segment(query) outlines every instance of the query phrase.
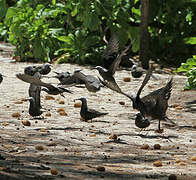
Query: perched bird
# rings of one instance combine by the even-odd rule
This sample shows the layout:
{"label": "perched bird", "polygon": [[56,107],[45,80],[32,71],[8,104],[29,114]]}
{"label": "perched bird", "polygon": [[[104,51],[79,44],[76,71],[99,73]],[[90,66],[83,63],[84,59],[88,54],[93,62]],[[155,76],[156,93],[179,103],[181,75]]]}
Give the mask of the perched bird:
{"label": "perched bird", "polygon": [[[43,107],[41,107],[40,96],[41,90],[41,86],[38,86],[34,84],[30,83],[29,90],[28,89],[29,95],[29,97],[33,97],[34,100],[36,105],[41,108]],[[33,76],[36,78],[40,79],[41,77],[40,73],[38,72],[36,72]]]}
{"label": "perched bird", "polygon": [[[132,77],[136,78],[140,78],[143,74],[147,73],[147,70],[144,69],[140,67],[138,67],[134,64],[131,68],[131,71]],[[151,74],[152,78],[156,80],[158,80],[158,79],[155,75]]]}
{"label": "perched bird", "polygon": [[47,64],[45,64],[38,66],[28,66],[24,68],[24,74],[26,74],[32,76],[37,72],[38,72],[42,75],[47,75],[51,70],[51,64],[45,63]]}
{"label": "perched bird", "polygon": [[51,69],[51,64],[46,63],[46,64],[41,65],[36,67],[37,71],[42,75],[46,75],[50,73]]}
{"label": "perched bird", "polygon": [[65,87],[56,87],[49,83],[45,83],[38,78],[34,77],[35,76],[30,76],[26,74],[16,74],[16,77],[25,82],[33,84],[38,86],[42,86],[45,88],[42,88],[42,91],[44,91],[48,93],[49,94],[53,95],[57,95],[59,94],[64,97],[63,93],[66,92],[71,93],[73,92],[69,90],[64,88]]}
{"label": "perched bird", "polygon": [[3,77],[6,77],[0,73],[0,84],[3,80]]}
{"label": "perched bird", "polygon": [[94,118],[98,117],[109,114],[107,113],[99,112],[93,109],[88,108],[87,103],[87,102],[86,98],[80,98],[75,100],[79,100],[83,103],[82,104],[80,112],[81,117],[86,121],[91,120]]}
{"label": "perched bird", "polygon": [[71,73],[67,71],[68,72],[60,72],[62,73],[55,72],[53,72],[57,74],[54,76],[53,77],[58,79],[60,81],[60,85],[69,85],[73,86],[71,85],[85,84],[85,82],[83,80],[79,79],[76,77]]}
{"label": "perched bird", "polygon": [[102,86],[101,82],[95,77],[91,75],[85,75],[85,74],[80,71],[82,70],[77,70],[75,71],[74,72],[73,77],[74,77],[83,81],[84,81],[85,85],[85,86],[89,92],[95,92],[99,91]]}
{"label": "perched bird", "polygon": [[29,97],[28,99],[30,103],[29,110],[29,114],[33,117],[39,116],[44,112],[40,110],[42,109],[37,105],[39,104],[36,104],[35,99],[33,97]]}
{"label": "perched bird", "polygon": [[148,119],[142,118],[144,117],[140,114],[142,113],[137,113],[136,115],[135,124],[138,128],[145,129],[146,128],[150,125],[150,121]]}

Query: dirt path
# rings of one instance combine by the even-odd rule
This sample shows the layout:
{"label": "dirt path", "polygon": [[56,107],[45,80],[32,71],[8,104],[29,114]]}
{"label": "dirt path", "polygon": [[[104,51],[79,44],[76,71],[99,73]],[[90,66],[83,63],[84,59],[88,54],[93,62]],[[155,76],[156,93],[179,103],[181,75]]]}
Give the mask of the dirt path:
{"label": "dirt path", "polygon": [[[191,156],[196,158],[196,104],[195,99],[196,95],[196,91],[183,91],[181,90],[186,80],[185,76],[174,76],[174,87],[172,92],[172,96],[169,102],[170,106],[167,113],[169,118],[174,120],[181,128],[171,127],[163,123],[164,133],[158,134],[154,131],[157,127],[157,122],[153,122],[147,130],[141,132],[134,124],[135,112],[132,108],[131,103],[126,97],[113,92],[106,88],[102,88],[97,94],[88,93],[85,88],[69,88],[75,92],[71,95],[65,94],[65,100],[58,96],[53,96],[55,100],[45,100],[46,93],[42,92],[42,104],[45,108],[50,109],[51,116],[43,116],[46,118],[42,120],[32,120],[28,113],[28,109],[29,103],[20,99],[28,97],[28,84],[21,81],[15,78],[15,74],[23,71],[27,63],[10,63],[5,60],[0,60],[0,72],[7,76],[0,86],[0,155],[0,179],[73,179],[105,179],[109,180],[122,179],[145,180],[155,179],[166,180],[170,174],[176,174],[179,179],[187,180],[196,179],[196,161],[190,160]],[[89,106],[98,110],[109,113],[109,115],[96,119],[91,123],[80,121],[79,108],[75,108],[73,100],[82,96],[87,98]],[[132,78],[130,82],[123,82],[123,77],[131,77],[129,72],[124,70],[116,72],[116,77],[119,84],[122,89],[127,92],[137,90],[143,78],[137,80]],[[156,74],[160,80],[156,81],[151,80],[142,93],[144,95],[149,92],[162,86],[167,82],[169,75],[165,74]],[[52,70],[61,71],[72,71],[77,68],[82,68],[84,73],[97,75],[97,72],[91,70],[87,67],[81,67],[68,64],[54,65]],[[68,116],[60,116],[57,111],[58,108],[64,108]],[[119,141],[114,141],[108,137],[113,133],[118,135]],[[162,162],[162,167],[154,167],[153,162],[158,160]],[[20,120],[29,120],[32,126],[24,126]],[[56,168],[58,171],[58,175],[51,175],[51,168]],[[12,113],[20,112],[21,117],[17,118],[12,117]],[[161,144],[161,150],[154,150],[154,144]],[[97,171],[98,166],[105,167],[105,171]],[[149,144],[149,149],[140,149],[145,144]],[[64,104],[59,104],[59,99],[64,100]],[[53,79],[45,80],[48,81],[59,82]],[[120,105],[119,102],[125,102],[125,105]],[[43,147],[43,150],[37,150],[35,147],[39,149]]]}

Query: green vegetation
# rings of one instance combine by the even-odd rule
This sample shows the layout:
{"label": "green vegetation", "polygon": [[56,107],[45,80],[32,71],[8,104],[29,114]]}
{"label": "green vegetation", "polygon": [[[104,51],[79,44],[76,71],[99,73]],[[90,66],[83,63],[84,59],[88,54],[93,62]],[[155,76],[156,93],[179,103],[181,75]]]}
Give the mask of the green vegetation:
{"label": "green vegetation", "polygon": [[[132,54],[138,54],[140,38],[139,26],[141,13],[140,8],[141,2],[138,0],[110,0],[106,1],[102,0],[53,0],[49,1],[39,0],[6,0],[0,0],[0,39],[11,43],[16,46],[15,56],[20,56],[21,61],[50,61],[55,58],[59,58],[57,62],[70,62],[82,64],[102,64],[102,52],[106,45],[104,38],[105,34],[108,40],[109,31],[118,32],[121,50],[129,40],[132,44]],[[196,50],[196,42],[195,31],[196,27],[195,14],[196,11],[195,0],[178,0],[162,1],[150,0],[149,19],[149,31],[151,38],[150,57],[154,60],[160,60],[161,62],[178,66],[188,58],[192,57]]]}
{"label": "green vegetation", "polygon": [[187,59],[186,63],[182,63],[180,67],[178,68],[176,72],[186,72],[186,75],[188,79],[186,84],[184,88],[185,89],[195,89],[196,91],[196,56],[192,56],[194,57],[192,58]]}

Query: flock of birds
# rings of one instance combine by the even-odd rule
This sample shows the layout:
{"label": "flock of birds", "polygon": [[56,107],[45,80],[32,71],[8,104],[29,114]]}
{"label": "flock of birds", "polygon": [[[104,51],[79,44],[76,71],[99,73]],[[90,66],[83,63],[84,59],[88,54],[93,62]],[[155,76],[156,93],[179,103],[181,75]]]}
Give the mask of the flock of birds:
{"label": "flock of birds", "polygon": [[[165,120],[175,124],[175,123],[167,118],[166,113],[168,106],[168,101],[170,97],[172,88],[172,77],[164,87],[160,88],[141,98],[140,95],[143,89],[148,82],[151,76],[153,77],[152,72],[152,68],[150,67],[146,74],[144,79],[140,87],[136,93],[128,94],[122,91],[115,79],[114,75],[121,61],[122,57],[126,54],[130,47],[131,46],[127,46],[123,51],[119,52],[119,45],[117,36],[114,34],[110,39],[106,48],[103,54],[104,60],[113,59],[112,64],[106,69],[101,66],[97,66],[93,69],[97,69],[101,77],[95,77],[91,75],[86,75],[80,70],[76,70],[72,73],[68,72],[54,72],[56,75],[49,78],[56,78],[61,82],[56,86],[42,81],[42,78],[49,74],[51,71],[51,64],[45,64],[37,66],[26,66],[23,73],[16,74],[16,77],[25,82],[30,84],[28,91],[29,95],[28,99],[30,103],[29,110],[29,114],[33,117],[39,116],[43,113],[43,109],[41,105],[40,97],[41,91],[44,91],[51,95],[57,95],[59,94],[64,97],[63,93],[74,93],[66,88],[66,87],[84,84],[86,88],[89,92],[98,92],[101,88],[106,87],[129,98],[132,102],[133,108],[139,111],[136,115],[135,124],[138,127],[142,129],[146,128],[149,126],[152,119],[156,119],[159,121],[158,126],[158,130],[161,131],[160,124],[160,120]],[[100,112],[94,109],[90,109],[87,105],[87,99],[82,97],[83,98],[76,99],[82,102],[80,113],[81,117],[86,121],[91,120],[97,117],[108,114],[109,113]],[[139,69],[136,65],[133,65],[131,69],[132,77],[139,78],[143,75],[144,71],[143,69]],[[4,76],[0,73],[0,84],[2,81]]]}

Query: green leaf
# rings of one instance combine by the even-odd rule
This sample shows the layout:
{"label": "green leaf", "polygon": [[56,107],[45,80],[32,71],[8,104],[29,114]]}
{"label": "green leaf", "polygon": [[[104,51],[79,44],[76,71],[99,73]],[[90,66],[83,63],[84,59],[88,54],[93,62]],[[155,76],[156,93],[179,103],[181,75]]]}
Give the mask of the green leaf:
{"label": "green leaf", "polygon": [[6,0],[0,0],[0,20],[6,15],[7,9]]}
{"label": "green leaf", "polygon": [[187,59],[186,65],[187,64],[192,66],[196,66],[196,59],[192,58],[191,58]]}
{"label": "green leaf", "polygon": [[196,37],[190,37],[182,39],[184,40],[185,44],[189,44],[196,45]]}
{"label": "green leaf", "polygon": [[56,5],[56,0],[52,0],[52,5]]}

